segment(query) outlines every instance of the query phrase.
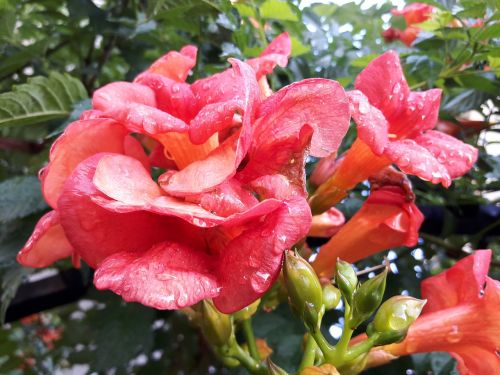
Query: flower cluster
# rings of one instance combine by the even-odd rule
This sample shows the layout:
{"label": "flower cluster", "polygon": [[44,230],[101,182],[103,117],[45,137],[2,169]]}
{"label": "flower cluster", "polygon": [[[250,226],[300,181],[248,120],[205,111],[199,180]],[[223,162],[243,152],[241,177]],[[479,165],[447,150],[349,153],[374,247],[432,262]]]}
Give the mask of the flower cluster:
{"label": "flower cluster", "polygon": [[[43,194],[53,210],[41,218],[32,235],[17,257],[24,266],[45,267],[60,259],[72,256],[75,264],[81,259],[96,269],[94,283],[98,289],[110,289],[128,301],[135,301],[160,309],[177,309],[192,305],[203,299],[212,298],[218,309],[224,312],[237,311],[257,299],[270,287],[279,274],[284,250],[290,248],[308,233],[312,217],[306,200],[304,164],[307,153],[321,158],[336,151],[349,125],[349,104],[343,89],[337,82],[324,79],[306,79],[271,94],[262,79],[277,65],[286,65],[290,49],[290,39],[286,33],[277,37],[259,57],[246,61],[230,60],[230,69],[190,84],[186,80],[196,61],[196,47],[186,46],[179,52],[168,52],[132,82],[115,82],[95,91],[91,110],[69,126],[52,147],[49,164],[40,172]],[[157,180],[152,178],[152,167],[161,172]]]}
{"label": "flower cluster", "polygon": [[388,42],[391,42],[395,40],[400,40],[409,47],[412,45],[421,30],[416,24],[422,23],[430,18],[434,9],[434,7],[428,4],[422,3],[413,3],[400,10],[394,9],[390,12],[395,16],[401,16],[404,18],[407,27],[403,30],[391,27],[386,30],[382,33],[383,38]]}

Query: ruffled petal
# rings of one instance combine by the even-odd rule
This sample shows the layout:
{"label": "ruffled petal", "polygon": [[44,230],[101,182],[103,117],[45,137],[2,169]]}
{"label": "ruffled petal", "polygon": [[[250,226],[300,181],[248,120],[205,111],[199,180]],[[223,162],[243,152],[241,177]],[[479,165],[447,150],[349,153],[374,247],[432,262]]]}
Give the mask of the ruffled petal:
{"label": "ruffled petal", "polygon": [[441,89],[432,89],[421,92],[411,92],[403,109],[392,117],[391,116],[389,132],[404,137],[413,138],[436,126],[438,118],[441,96]]}
{"label": "ruffled petal", "polygon": [[446,168],[425,148],[421,146],[414,141],[406,138],[405,140],[390,142],[383,154],[390,159],[395,164],[405,173],[412,174],[433,183],[441,183],[447,188],[451,183],[451,178]]}
{"label": "ruffled petal", "polygon": [[291,51],[291,40],[288,33],[284,32],[276,37],[264,50],[259,57],[247,60],[247,62],[255,71],[258,80],[264,75],[271,74],[276,65],[282,67],[286,67]]}
{"label": "ruffled petal", "polygon": [[164,242],[153,247],[144,253],[128,252],[120,252],[112,255],[105,259],[98,268],[94,276],[94,283],[97,289],[109,289],[129,302],[137,302],[158,309],[180,309],[194,304],[204,299],[216,297],[219,293],[219,285],[214,274],[214,258],[200,250],[172,242]]}
{"label": "ruffled petal", "polygon": [[283,88],[265,100],[259,108],[258,122],[255,126],[255,138],[254,143],[256,148],[287,138],[294,134],[298,135],[304,125],[309,125],[314,131],[312,138],[310,151],[312,156],[324,157],[337,150],[349,127],[349,106],[347,97],[341,85],[334,81],[323,79],[306,79]]}
{"label": "ruffled petal", "polygon": [[[260,96],[259,87],[251,67],[240,61],[232,59],[233,69],[234,77],[231,81],[238,83],[238,91],[234,92],[234,100],[240,102],[244,111],[242,115],[242,123],[240,131],[227,139],[216,149],[211,152],[206,158],[192,163],[177,173],[167,175],[160,177],[159,184],[169,195],[180,196],[200,194],[213,188],[234,176],[239,165],[247,153],[252,135],[255,108]],[[229,91],[235,90],[235,87],[230,87]],[[228,97],[226,101],[232,98]],[[221,95],[220,99],[224,99]]]}
{"label": "ruffled petal", "polygon": [[[135,160],[126,156],[109,154],[101,157],[95,170],[92,181],[96,189],[111,199],[102,196],[94,193],[89,196],[92,202],[110,211],[118,213],[127,213],[145,211],[167,216],[175,216],[198,227],[212,227],[221,224],[233,224],[266,214],[276,209],[279,202],[270,199],[259,203],[249,192],[245,191],[235,180],[222,185],[218,191],[214,191],[201,196],[190,197],[195,201],[199,200],[206,205],[211,207],[216,204],[220,204],[216,209],[212,210],[205,209],[202,205],[168,196],[165,196],[144,168]],[[219,215],[220,210],[224,211],[225,215]]]}
{"label": "ruffled petal", "polygon": [[235,123],[233,119],[236,112],[243,112],[244,110],[242,103],[232,100],[231,101],[209,104],[201,109],[194,119],[190,122],[189,135],[191,142],[195,144],[203,144],[215,133],[229,127]]}
{"label": "ruffled petal", "polygon": [[287,200],[296,196],[303,196],[304,192],[303,187],[299,187],[291,183],[289,179],[283,175],[279,174],[269,175],[261,176],[250,182],[249,185],[259,197],[266,199],[274,198],[281,200]]}
{"label": "ruffled petal", "polygon": [[146,86],[134,83],[124,82],[116,82],[107,85],[97,90],[93,96],[93,108],[102,111],[104,117],[110,117],[121,123],[128,129],[133,132],[147,134],[152,136],[169,132],[186,132],[188,128],[187,124],[183,121],[167,113],[156,108],[156,100],[154,91]]}
{"label": "ruffled petal", "polygon": [[374,154],[379,156],[383,153],[388,141],[388,131],[389,125],[382,112],[377,108],[371,105],[366,96],[360,91],[354,90],[347,93],[349,99],[351,115],[356,123],[357,127],[358,137],[370,147]]}
{"label": "ruffled petal", "polygon": [[37,268],[46,267],[61,259],[72,256],[73,252],[73,248],[69,242],[60,223],[57,211],[50,211],[40,218],[32,234],[17,256],[17,261],[24,266]]}
{"label": "ruffled petal", "polygon": [[428,131],[415,139],[415,142],[424,147],[445,167],[452,179],[462,176],[470,170],[477,160],[479,150],[453,137],[438,131]]}
{"label": "ruffled petal", "polygon": [[133,82],[149,87],[155,94],[157,108],[169,114],[186,122],[189,122],[195,116],[197,109],[197,105],[196,100],[189,84],[182,82],[180,83],[174,80],[165,77],[159,74],[144,72],[137,77]]}
{"label": "ruffled petal", "polygon": [[270,214],[262,221],[256,221],[253,226],[245,231],[230,242],[221,254],[218,263],[218,272],[220,284],[222,288],[219,296],[214,298],[215,305],[221,312],[232,313],[246,306],[260,297],[267,291],[279,275],[284,251],[306,235],[311,223],[311,216],[309,207],[304,198],[298,197],[283,203],[281,208]]}
{"label": "ruffled petal", "polygon": [[496,348],[493,348],[489,350],[476,346],[465,345],[456,349],[450,354],[457,360],[457,367],[459,374],[467,375],[496,374],[500,373],[500,360],[498,356],[495,352]]}
{"label": "ruffled petal", "polygon": [[257,179],[261,176],[276,175],[276,174],[286,176],[290,184],[297,191],[301,191],[303,196],[306,196],[305,177],[305,163],[307,155],[306,152],[311,141],[313,130],[309,125],[305,125],[298,134],[290,133],[287,138],[284,138],[264,144],[258,145],[249,153],[249,160],[242,172],[238,174],[238,178],[243,181],[251,181]]}
{"label": "ruffled petal", "polygon": [[[80,163],[66,182],[58,202],[60,221],[66,235],[75,250],[90,266],[95,268],[103,259],[114,253],[124,251],[145,251],[155,244],[169,239],[173,233],[165,229],[172,226],[174,222],[180,220],[173,218],[165,217],[142,211],[123,213],[115,213],[101,207],[92,201],[92,197],[101,196],[104,200],[106,197],[96,189],[92,181],[99,161],[103,157],[110,154],[101,153],[93,156]],[[192,232],[187,238],[196,238],[196,233]]]}
{"label": "ruffled petal", "polygon": [[406,107],[406,101],[410,93],[410,90],[404,76],[398,54],[393,51],[388,51],[370,62],[367,66],[357,77],[355,81],[355,88],[361,91],[368,99],[371,105],[380,109],[388,121],[391,122],[391,118]]}
{"label": "ruffled petal", "polygon": [[129,155],[141,161],[145,167],[149,169],[149,161],[141,146],[137,140],[128,135],[128,131],[119,124],[109,119],[93,119],[74,122],[67,127],[65,131],[52,146],[48,166],[39,172],[42,185],[42,191],[45,199],[51,207],[57,208],[57,203],[65,182],[72,172],[80,162],[93,155],[100,152],[110,152]]}
{"label": "ruffled petal", "polygon": [[421,285],[422,297],[428,300],[423,312],[429,313],[456,306],[462,303],[470,303],[479,300],[487,278],[489,266],[492,254],[491,250],[476,250],[473,254],[457,262],[454,266],[443,272],[435,276],[430,277],[422,281]]}
{"label": "ruffled petal", "polygon": [[314,215],[312,218],[312,225],[309,231],[308,236],[315,237],[330,238],[339,231],[345,222],[345,218],[342,212],[334,207],[332,207],[327,211],[319,215]]}
{"label": "ruffled petal", "polygon": [[188,76],[189,72],[196,64],[197,48],[191,45],[187,45],[180,50],[180,52],[174,51],[169,52],[154,62],[147,71],[151,73],[159,74],[167,78],[180,82],[184,82]]}

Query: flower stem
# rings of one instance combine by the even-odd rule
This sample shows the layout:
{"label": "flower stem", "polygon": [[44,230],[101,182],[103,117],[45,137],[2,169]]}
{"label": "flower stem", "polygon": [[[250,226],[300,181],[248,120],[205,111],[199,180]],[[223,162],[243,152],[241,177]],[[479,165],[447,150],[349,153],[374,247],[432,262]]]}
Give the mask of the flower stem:
{"label": "flower stem", "polygon": [[250,373],[260,375],[266,375],[267,371],[266,367],[255,360],[244,350],[236,343],[232,346],[230,356],[238,360]]}
{"label": "flower stem", "polygon": [[335,363],[331,363],[336,366],[342,365],[345,361],[345,356],[348,349],[349,342],[353,334],[354,330],[349,327],[349,321],[351,318],[352,311],[350,306],[346,302],[345,306],[344,319],[344,325],[343,329],[342,334],[338,342],[335,346],[335,354],[333,358]]}
{"label": "flower stem", "polygon": [[300,364],[298,373],[300,374],[303,369],[309,366],[313,366],[314,364],[315,357],[315,353],[317,346],[317,345],[313,337],[309,334],[308,336],[307,334],[306,345],[304,351],[304,353]]}
{"label": "flower stem", "polygon": [[376,340],[378,336],[379,335],[375,334],[374,335],[370,337],[366,340],[348,349],[344,357],[344,361],[348,362],[355,359],[359,356],[367,352],[373,347]]}
{"label": "flower stem", "polygon": [[242,326],[243,330],[249,350],[250,353],[253,359],[260,361],[260,355],[258,351],[254,334],[251,322],[251,318],[249,318],[242,321]]}

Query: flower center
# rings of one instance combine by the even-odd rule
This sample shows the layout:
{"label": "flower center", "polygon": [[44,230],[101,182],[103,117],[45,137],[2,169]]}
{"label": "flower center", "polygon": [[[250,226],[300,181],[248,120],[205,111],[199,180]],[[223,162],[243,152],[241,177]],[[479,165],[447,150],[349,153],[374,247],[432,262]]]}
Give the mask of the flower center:
{"label": "flower center", "polygon": [[171,133],[162,134],[157,137],[164,146],[165,154],[166,157],[174,161],[179,169],[181,170],[196,161],[205,159],[210,152],[219,146],[218,133],[213,134],[205,143],[198,145],[193,144],[189,139],[188,134],[171,132]]}

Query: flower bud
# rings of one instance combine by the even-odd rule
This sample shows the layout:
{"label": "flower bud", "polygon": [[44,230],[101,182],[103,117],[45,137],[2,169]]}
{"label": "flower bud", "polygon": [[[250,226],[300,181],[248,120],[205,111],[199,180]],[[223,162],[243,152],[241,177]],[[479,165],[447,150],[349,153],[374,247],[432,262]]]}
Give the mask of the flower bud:
{"label": "flower bud", "polygon": [[353,294],[356,289],[358,281],[356,274],[351,264],[347,262],[337,259],[335,281],[337,285],[340,290],[342,295],[348,304],[350,305],[352,301]]}
{"label": "flower bud", "polygon": [[324,310],[322,298],[322,290],[321,285],[317,276],[309,263],[297,254],[290,251],[285,253],[285,260],[283,269],[283,273],[286,287],[288,292],[290,304],[294,313],[304,320],[305,324],[312,329],[317,326],[320,312]]}
{"label": "flower bud", "polygon": [[325,310],[330,310],[335,309],[335,308],[339,303],[341,298],[341,294],[340,290],[335,287],[331,284],[327,284],[323,286],[323,302],[325,306]]}
{"label": "flower bud", "polygon": [[234,313],[233,316],[234,320],[238,322],[248,319],[255,314],[258,308],[260,303],[260,299],[257,299],[256,301],[240,310]]}
{"label": "flower bud", "polygon": [[266,361],[267,365],[268,373],[270,375],[289,375],[287,372],[277,365],[268,357]]}
{"label": "flower bud", "polygon": [[349,323],[351,328],[355,328],[372,315],[381,304],[385,290],[388,271],[386,268],[383,272],[361,284],[355,293],[353,301],[353,316]]}
{"label": "flower bud", "polygon": [[419,316],[426,302],[425,300],[421,300],[408,296],[394,296],[383,303],[376,315],[373,322],[373,327],[376,332],[399,331],[407,331],[410,326]]}
{"label": "flower bud", "polygon": [[218,311],[210,300],[204,300],[201,304],[200,325],[203,333],[207,341],[211,344],[218,347],[222,346],[228,343],[233,332],[233,323],[230,315],[224,314]]}

